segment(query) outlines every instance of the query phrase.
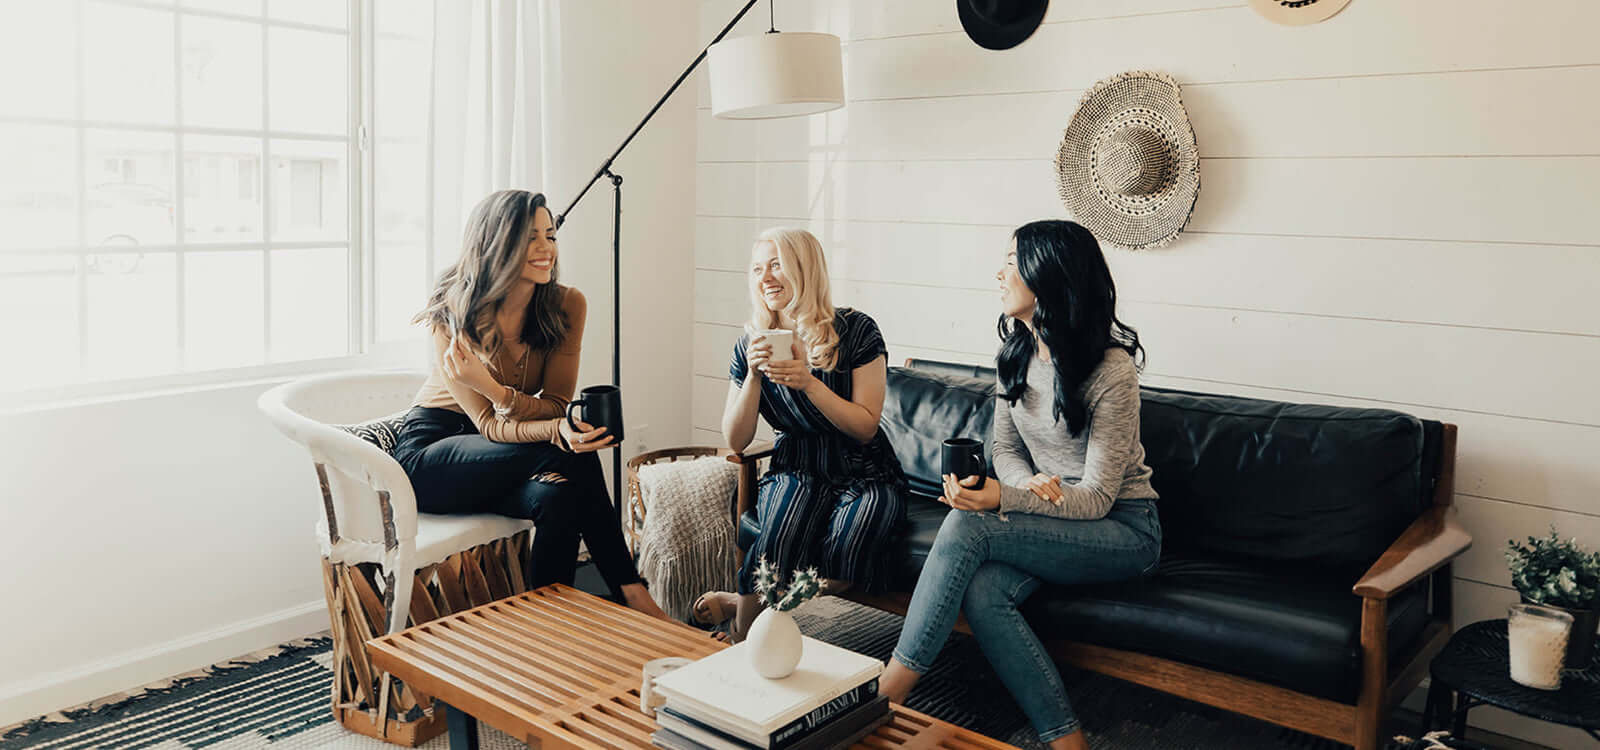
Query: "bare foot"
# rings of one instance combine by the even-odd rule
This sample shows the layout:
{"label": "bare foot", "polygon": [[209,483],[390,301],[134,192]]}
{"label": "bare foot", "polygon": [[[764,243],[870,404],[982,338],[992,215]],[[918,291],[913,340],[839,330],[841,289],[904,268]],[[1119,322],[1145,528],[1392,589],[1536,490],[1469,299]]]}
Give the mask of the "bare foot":
{"label": "bare foot", "polygon": [[622,587],[621,592],[627,606],[647,615],[661,619],[667,620],[671,619],[665,611],[660,608],[643,584],[629,584]]}
{"label": "bare foot", "polygon": [[740,599],[738,594],[730,592],[713,591],[704,594],[695,601],[693,612],[693,616],[696,622],[705,625],[720,625],[735,615]]}

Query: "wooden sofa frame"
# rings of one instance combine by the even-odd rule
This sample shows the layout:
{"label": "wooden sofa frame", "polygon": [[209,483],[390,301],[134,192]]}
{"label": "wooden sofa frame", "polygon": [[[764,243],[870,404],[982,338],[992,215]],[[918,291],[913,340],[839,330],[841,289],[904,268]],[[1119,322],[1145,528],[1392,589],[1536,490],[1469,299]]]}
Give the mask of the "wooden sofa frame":
{"label": "wooden sofa frame", "polygon": [[[1362,675],[1357,704],[1351,705],[1242,677],[1144,654],[1063,640],[1045,644],[1057,661],[1110,676],[1184,698],[1353,746],[1357,750],[1378,750],[1390,710],[1420,684],[1433,657],[1443,648],[1451,633],[1451,561],[1470,546],[1471,537],[1457,521],[1453,507],[1457,425],[1445,423],[1442,432],[1439,469],[1431,505],[1391,545],[1352,587],[1352,594],[1362,601],[1361,629]],[[1387,603],[1392,597],[1414,585],[1430,586],[1430,614],[1418,647],[1401,663],[1389,663],[1387,636]],[[741,467],[733,510],[735,529],[744,513],[755,507],[759,462],[771,454],[772,445],[763,441],[727,458]],[[904,615],[910,600],[910,593],[871,595],[847,592],[844,597],[862,604]],[[963,619],[956,629],[971,634]]]}

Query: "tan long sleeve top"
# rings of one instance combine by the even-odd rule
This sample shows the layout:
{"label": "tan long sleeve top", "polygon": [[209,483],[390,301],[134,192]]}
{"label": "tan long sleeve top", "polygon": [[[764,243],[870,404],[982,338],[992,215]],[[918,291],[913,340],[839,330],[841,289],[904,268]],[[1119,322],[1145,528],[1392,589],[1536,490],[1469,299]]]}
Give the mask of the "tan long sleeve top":
{"label": "tan long sleeve top", "polygon": [[458,411],[469,417],[481,435],[494,442],[521,443],[549,441],[561,445],[558,426],[575,391],[586,312],[586,297],[576,289],[563,286],[562,308],[569,326],[564,341],[552,350],[530,350],[514,355],[504,349],[488,363],[489,371],[507,389],[492,400],[467,385],[450,379],[443,373],[441,362],[451,342],[451,332],[440,326],[433,329],[434,358],[429,376],[415,397],[414,405]]}

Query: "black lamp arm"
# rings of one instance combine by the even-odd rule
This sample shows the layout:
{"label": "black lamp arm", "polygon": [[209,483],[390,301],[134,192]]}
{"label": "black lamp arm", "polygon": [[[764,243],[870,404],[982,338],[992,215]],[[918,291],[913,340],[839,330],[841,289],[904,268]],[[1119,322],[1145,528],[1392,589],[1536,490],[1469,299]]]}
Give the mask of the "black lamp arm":
{"label": "black lamp arm", "polygon": [[709,47],[721,41],[759,0],[749,0],[746,4],[686,68],[609,157],[607,157],[584,187],[578,194],[555,219],[557,229],[561,227],[570,213],[583,198],[596,182],[609,173],[615,160],[657,112],[707,56]]}

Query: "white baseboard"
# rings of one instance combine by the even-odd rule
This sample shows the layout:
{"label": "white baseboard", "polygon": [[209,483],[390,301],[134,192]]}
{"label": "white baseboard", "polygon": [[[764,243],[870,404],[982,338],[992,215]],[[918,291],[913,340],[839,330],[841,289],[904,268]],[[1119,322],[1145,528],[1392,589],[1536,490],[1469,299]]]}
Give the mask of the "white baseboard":
{"label": "white baseboard", "polygon": [[130,651],[101,661],[44,674],[0,685],[0,727],[91,701],[327,629],[328,621],[325,604],[321,599],[148,648]]}

